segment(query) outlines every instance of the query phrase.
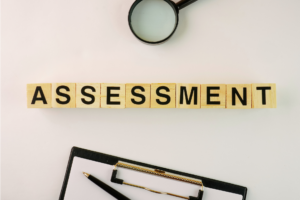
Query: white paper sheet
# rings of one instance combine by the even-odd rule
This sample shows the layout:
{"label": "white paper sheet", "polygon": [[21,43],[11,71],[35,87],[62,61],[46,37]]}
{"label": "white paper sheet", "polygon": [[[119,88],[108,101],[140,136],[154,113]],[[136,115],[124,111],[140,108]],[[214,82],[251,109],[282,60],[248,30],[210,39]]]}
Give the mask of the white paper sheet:
{"label": "white paper sheet", "polygon": [[[179,200],[180,198],[164,195],[152,193],[148,191],[129,186],[112,183],[110,180],[112,173],[113,167],[114,166],[77,157],[74,157],[69,179],[64,200],[106,200],[114,200],[116,199],[86,178],[82,172],[86,172],[91,174],[120,192],[129,198],[133,200]],[[172,193],[185,196],[194,196],[196,197],[199,190],[199,186],[194,185],[148,174],[138,172],[126,169],[118,168],[118,173],[117,177],[124,180],[129,183],[141,185],[155,190]],[[235,194],[212,189],[208,188],[204,188],[204,193],[203,200],[242,200],[242,196]]]}

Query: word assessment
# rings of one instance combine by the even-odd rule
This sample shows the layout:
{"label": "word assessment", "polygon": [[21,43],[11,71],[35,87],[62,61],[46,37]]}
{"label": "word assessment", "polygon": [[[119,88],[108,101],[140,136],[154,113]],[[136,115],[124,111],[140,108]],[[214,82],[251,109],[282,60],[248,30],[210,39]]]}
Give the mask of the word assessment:
{"label": "word assessment", "polygon": [[41,84],[27,84],[27,107],[30,108],[188,108],[192,109],[209,108],[247,109],[254,108],[276,108],[276,84],[268,84],[264,83],[260,84],[197,84],[171,83],[156,83],[150,84],[140,83],[121,84],[99,83],[43,83]]}

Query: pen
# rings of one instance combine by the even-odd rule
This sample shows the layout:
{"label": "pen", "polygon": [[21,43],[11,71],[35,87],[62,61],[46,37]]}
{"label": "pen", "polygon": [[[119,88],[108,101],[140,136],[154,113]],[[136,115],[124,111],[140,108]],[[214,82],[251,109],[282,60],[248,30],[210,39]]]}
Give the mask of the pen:
{"label": "pen", "polygon": [[85,172],[82,173],[90,180],[101,188],[114,197],[118,200],[130,200],[130,199],[114,189],[108,185],[99,180],[93,176]]}

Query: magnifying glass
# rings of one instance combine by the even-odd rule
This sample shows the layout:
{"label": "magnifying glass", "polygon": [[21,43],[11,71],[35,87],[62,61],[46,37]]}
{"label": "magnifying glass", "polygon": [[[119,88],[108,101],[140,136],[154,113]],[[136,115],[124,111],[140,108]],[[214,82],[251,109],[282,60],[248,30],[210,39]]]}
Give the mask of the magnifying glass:
{"label": "magnifying glass", "polygon": [[148,44],[160,44],[168,40],[174,33],[177,28],[179,17],[178,18],[179,10],[198,0],[181,0],[176,3],[170,0],[136,0],[132,5],[129,11],[128,20],[130,28],[135,37],[141,41]]}

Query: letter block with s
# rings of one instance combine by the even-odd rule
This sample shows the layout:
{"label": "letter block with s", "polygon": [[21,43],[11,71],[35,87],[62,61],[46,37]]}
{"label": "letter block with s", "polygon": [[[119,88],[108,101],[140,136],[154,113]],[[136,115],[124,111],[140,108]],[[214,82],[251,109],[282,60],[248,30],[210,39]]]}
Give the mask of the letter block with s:
{"label": "letter block with s", "polygon": [[52,86],[52,107],[55,108],[75,108],[76,106],[76,93],[75,89],[76,85],[75,83],[53,83]]}
{"label": "letter block with s", "polygon": [[174,83],[155,83],[151,84],[151,108],[176,108],[176,84]]}
{"label": "letter block with s", "polygon": [[150,84],[128,83],[130,84],[126,84],[126,108],[150,108],[150,92],[151,94],[150,87],[151,89]]}
{"label": "letter block with s", "polygon": [[76,83],[76,108],[100,108],[100,83]]}

